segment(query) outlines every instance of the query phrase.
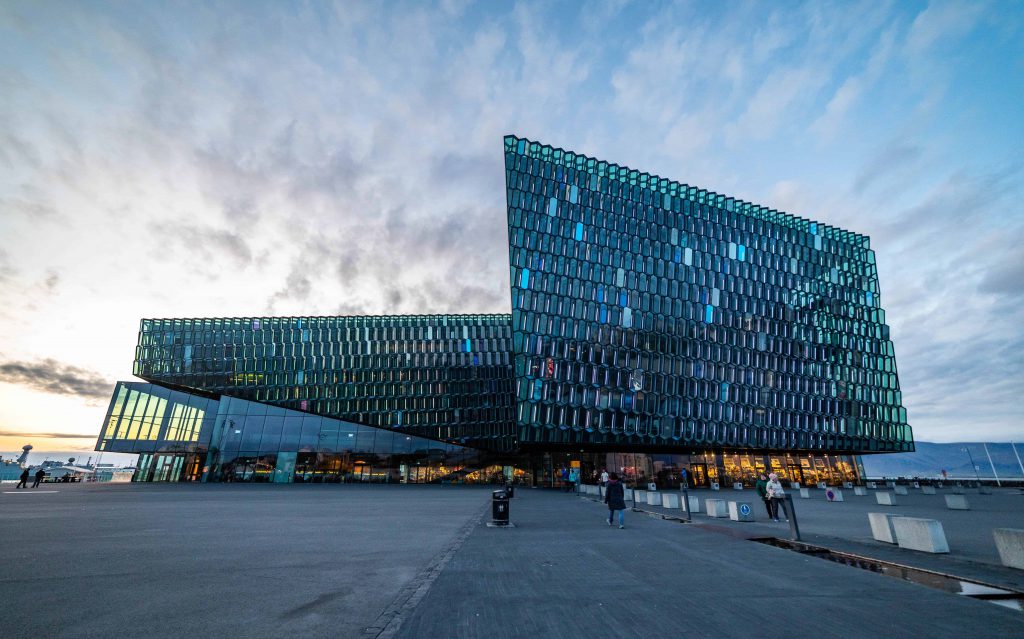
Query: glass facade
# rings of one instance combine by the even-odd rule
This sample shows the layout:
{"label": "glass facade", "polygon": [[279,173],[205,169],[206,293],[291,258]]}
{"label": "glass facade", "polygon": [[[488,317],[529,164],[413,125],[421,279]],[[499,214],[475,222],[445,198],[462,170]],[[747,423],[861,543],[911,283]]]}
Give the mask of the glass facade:
{"label": "glass facade", "polygon": [[150,383],[118,382],[97,443],[97,450],[140,453],[136,481],[512,481],[557,486],[563,467],[580,468],[584,479],[602,468],[617,468],[631,480],[677,486],[682,468],[689,468],[693,485],[750,481],[758,470],[772,470],[792,482],[853,481],[860,475],[856,454],[913,450],[872,251],[865,236],[510,135],[504,139],[512,314],[330,317],[179,318],[141,320],[133,373]]}
{"label": "glass facade", "polygon": [[912,434],[902,405],[893,349],[880,300],[875,259],[867,237],[592,158],[511,136],[505,142],[517,434],[522,446],[596,446],[627,450],[697,450],[711,448],[864,452],[913,450]]}
{"label": "glass facade", "polygon": [[274,482],[376,482],[421,483],[461,480],[487,462],[483,453],[474,449],[391,431],[227,396],[218,400],[144,383],[118,382],[96,450],[140,453],[134,481],[169,481],[190,480]]}
{"label": "glass facade", "polygon": [[514,432],[512,421],[511,329],[509,315],[440,315],[436,316],[142,319],[133,373],[141,378],[161,384],[239,398],[433,439],[491,449],[510,449]]}

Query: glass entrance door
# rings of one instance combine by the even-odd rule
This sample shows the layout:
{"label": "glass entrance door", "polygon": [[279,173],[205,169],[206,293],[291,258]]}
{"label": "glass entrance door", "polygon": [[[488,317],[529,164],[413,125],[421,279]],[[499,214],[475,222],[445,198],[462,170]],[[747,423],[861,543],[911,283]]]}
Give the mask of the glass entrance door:
{"label": "glass entrance door", "polygon": [[691,473],[691,479],[693,487],[702,488],[708,487],[708,480],[707,465],[702,463],[698,463],[690,465]]}

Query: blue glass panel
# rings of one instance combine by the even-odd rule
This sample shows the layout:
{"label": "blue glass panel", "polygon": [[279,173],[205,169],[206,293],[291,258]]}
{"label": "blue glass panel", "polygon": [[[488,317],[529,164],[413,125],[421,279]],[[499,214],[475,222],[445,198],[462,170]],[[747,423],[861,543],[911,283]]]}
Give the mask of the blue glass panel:
{"label": "blue glass panel", "polygon": [[619,297],[619,304],[622,306],[628,306],[628,293],[625,291],[621,291]]}
{"label": "blue glass panel", "polygon": [[471,350],[471,340],[466,338],[465,343],[465,352],[469,353]]}
{"label": "blue glass panel", "polygon": [[569,197],[569,201],[574,204],[578,203],[578,188],[575,184],[570,187]]}
{"label": "blue glass panel", "polygon": [[737,259],[741,261],[745,260],[746,250],[745,245],[739,244],[737,252]]}
{"label": "blue glass panel", "polygon": [[705,322],[710,323],[714,322],[714,307],[707,304],[705,314]]}
{"label": "blue glass panel", "polygon": [[521,273],[520,287],[524,289],[529,289],[530,272],[528,268],[524,268]]}
{"label": "blue glass panel", "polygon": [[553,216],[557,214],[557,202],[556,198],[552,197],[549,199],[548,212],[549,215]]}
{"label": "blue glass panel", "polygon": [[582,222],[577,222],[575,229],[575,239],[579,241],[583,239],[584,228]]}

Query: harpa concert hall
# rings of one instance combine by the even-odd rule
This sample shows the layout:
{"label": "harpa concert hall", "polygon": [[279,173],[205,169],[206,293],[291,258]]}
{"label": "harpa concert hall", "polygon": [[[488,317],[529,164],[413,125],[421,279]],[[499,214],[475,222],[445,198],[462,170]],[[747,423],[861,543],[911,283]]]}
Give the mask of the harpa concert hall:
{"label": "harpa concert hall", "polygon": [[802,482],[858,480],[860,455],[913,450],[869,237],[510,135],[504,142],[512,314],[463,315],[142,319],[133,367],[137,380],[117,383],[96,449],[140,454],[134,481],[182,481],[459,483],[513,481],[530,485],[558,485],[563,467],[578,467],[585,479],[603,467],[626,473],[627,479],[676,487],[685,468],[691,485],[752,481],[760,469]]}

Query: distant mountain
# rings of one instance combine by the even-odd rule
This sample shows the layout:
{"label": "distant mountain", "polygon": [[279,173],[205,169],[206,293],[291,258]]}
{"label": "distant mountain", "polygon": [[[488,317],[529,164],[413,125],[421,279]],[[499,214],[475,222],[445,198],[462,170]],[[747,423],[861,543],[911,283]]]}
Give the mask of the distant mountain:
{"label": "distant mountain", "polygon": [[[1021,479],[1024,474],[1010,443],[934,443],[917,441],[915,453],[865,455],[861,458],[868,478],[891,477],[941,477],[941,471],[946,470],[950,478],[975,479],[976,475],[984,480],[994,478],[993,467],[1000,478]],[[1016,451],[1024,460],[1024,445],[1017,444]],[[971,468],[971,456],[976,466],[976,470]]]}

